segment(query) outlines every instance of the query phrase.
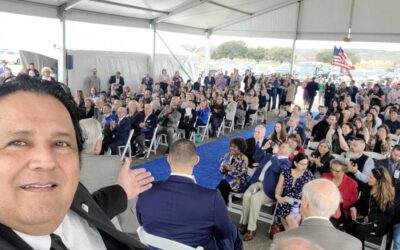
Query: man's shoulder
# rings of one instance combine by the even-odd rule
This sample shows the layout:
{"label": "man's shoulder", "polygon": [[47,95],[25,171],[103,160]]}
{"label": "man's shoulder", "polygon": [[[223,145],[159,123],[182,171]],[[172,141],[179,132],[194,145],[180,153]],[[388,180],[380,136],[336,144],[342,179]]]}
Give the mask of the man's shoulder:
{"label": "man's shoulder", "polygon": [[298,228],[282,232],[274,236],[276,239],[280,239],[290,237],[301,237],[315,242],[325,247],[329,246],[334,247],[345,247],[342,249],[361,249],[361,242],[356,238],[346,233],[336,229],[333,227],[320,226],[316,225],[310,226],[301,226]]}

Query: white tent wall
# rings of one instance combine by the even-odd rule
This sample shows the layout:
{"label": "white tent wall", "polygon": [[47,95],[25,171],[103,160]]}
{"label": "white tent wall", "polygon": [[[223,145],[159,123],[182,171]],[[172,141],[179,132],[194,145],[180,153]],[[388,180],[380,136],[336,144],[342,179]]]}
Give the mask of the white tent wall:
{"label": "white tent wall", "polygon": [[[155,68],[155,81],[158,81],[158,77],[164,67],[172,79],[175,72],[179,69],[180,75],[186,82],[189,78],[180,67],[178,63],[171,55],[161,54],[156,55],[155,65],[154,70]],[[196,81],[200,73],[200,65],[198,57],[192,57],[189,62],[184,63],[188,56],[176,55],[177,58],[184,67],[186,71],[189,75],[192,80]]]}
{"label": "white tent wall", "polygon": [[54,69],[55,71],[57,68],[58,61],[55,59],[47,56],[32,52],[28,51],[20,50],[19,52],[20,54],[21,64],[28,68],[28,66],[32,61],[35,65],[35,68],[40,70],[43,67],[49,67]]}
{"label": "white tent wall", "polygon": [[[73,56],[73,70],[68,70],[68,84],[73,94],[77,90],[82,89],[89,76],[91,75],[92,69],[96,68],[98,72],[98,76],[101,81],[101,86],[102,90],[108,90],[109,85],[108,83],[110,76],[115,74],[116,71],[120,71],[125,80],[125,85],[130,87],[132,91],[136,90],[140,83],[144,73],[149,71],[150,56],[146,54],[127,52],[88,51],[78,50],[70,50],[67,52]],[[158,76],[162,69],[166,68],[172,78],[172,76],[175,71],[179,69],[179,65],[171,55],[157,54],[156,56],[155,69],[156,81],[158,80]],[[196,57],[192,57],[184,66],[193,79],[198,76],[199,61]],[[188,57],[178,55],[177,58],[183,63]],[[181,69],[180,72],[184,79],[188,79]]]}
{"label": "white tent wall", "polygon": [[109,84],[108,82],[111,75],[114,75],[116,71],[120,71],[125,81],[125,85],[131,87],[132,90],[135,90],[139,84],[142,76],[147,71],[148,59],[148,55],[138,53],[118,52],[96,51],[90,51],[77,50],[68,52],[73,56],[73,70],[68,70],[68,84],[74,94],[74,92],[79,89],[83,89],[83,87],[88,78],[92,73],[92,69],[96,68],[98,72],[98,76],[101,81],[101,90],[108,90]]}

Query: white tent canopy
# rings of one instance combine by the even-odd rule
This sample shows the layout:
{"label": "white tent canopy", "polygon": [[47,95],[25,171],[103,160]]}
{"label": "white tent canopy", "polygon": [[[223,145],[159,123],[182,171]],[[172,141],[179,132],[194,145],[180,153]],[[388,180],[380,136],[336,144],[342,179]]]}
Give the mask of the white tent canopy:
{"label": "white tent canopy", "polygon": [[324,40],[343,41],[348,34],[351,27],[351,41],[392,42],[400,42],[400,26],[396,25],[397,12],[400,7],[400,1],[395,0],[261,0],[144,0],[33,0],[0,0],[1,11],[52,18],[57,18],[60,11],[67,11],[66,19],[68,20],[144,28],[148,28],[151,22],[156,22],[158,30],[197,34],[210,34],[278,38],[306,40]]}

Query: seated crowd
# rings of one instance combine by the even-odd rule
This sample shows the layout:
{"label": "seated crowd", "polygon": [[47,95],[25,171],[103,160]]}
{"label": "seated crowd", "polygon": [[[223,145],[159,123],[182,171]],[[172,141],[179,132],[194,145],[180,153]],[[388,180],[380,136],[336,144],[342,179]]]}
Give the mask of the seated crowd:
{"label": "seated crowd", "polygon": [[[240,90],[241,79],[236,70],[231,75],[220,73],[215,77],[210,74],[204,79],[205,83],[186,81],[176,72],[171,79],[164,69],[156,82],[146,73],[137,91],[133,92],[125,85],[119,72],[110,78],[108,91],[100,91],[93,85],[88,95],[79,89],[74,97],[76,107],[79,111],[79,119],[96,118],[96,127],[103,132],[91,147],[94,154],[118,154],[118,147],[126,144],[131,130],[135,129],[130,143],[135,155],[144,157],[149,149],[148,142],[157,130],[157,135],[165,134],[168,146],[168,162],[172,171],[171,176],[166,181],[154,183],[150,190],[140,194],[136,209],[139,221],[147,232],[195,247],[203,246],[207,249],[243,249],[238,232],[244,234],[243,241],[251,241],[256,233],[258,218],[262,205],[277,202],[275,216],[285,231],[277,234],[277,238],[299,236],[327,249],[346,249],[360,249],[368,235],[372,233],[377,236],[392,234],[395,249],[400,248],[400,145],[391,141],[400,134],[399,103],[386,102],[385,96],[390,96],[390,88],[399,89],[399,84],[393,84],[385,94],[379,85],[360,90],[355,96],[356,100],[362,99],[361,103],[352,102],[352,93],[339,88],[337,94],[326,107],[320,105],[318,114],[314,116],[311,112],[302,113],[300,106],[294,104],[293,89],[294,81],[290,76],[279,80],[274,76],[270,78],[263,76],[257,80],[250,74],[244,78],[244,92]],[[249,125],[260,110],[263,122],[267,123],[267,111],[276,105],[276,88],[283,92],[278,105],[284,113],[276,123],[273,132],[267,136],[265,126],[257,125],[253,137],[246,140],[240,137],[233,138],[229,144],[231,150],[222,157],[219,171],[223,175],[216,190],[201,188],[193,177],[193,168],[200,160],[195,151],[195,145],[188,140],[197,126],[210,125],[210,136],[215,137],[222,123],[228,121],[234,124]],[[231,192],[243,194],[243,213],[238,230],[230,221],[226,207]],[[183,129],[185,139],[177,140],[178,129]],[[295,215],[295,202],[300,205],[300,213]],[[380,158],[369,156],[368,151],[376,153]],[[249,177],[249,169],[255,172]],[[305,146],[315,144],[315,148]],[[328,245],[334,240],[336,245]]]}

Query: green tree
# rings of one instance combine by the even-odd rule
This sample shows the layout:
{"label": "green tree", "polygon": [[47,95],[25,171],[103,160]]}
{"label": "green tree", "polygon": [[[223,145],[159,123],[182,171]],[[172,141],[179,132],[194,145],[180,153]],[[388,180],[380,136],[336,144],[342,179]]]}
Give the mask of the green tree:
{"label": "green tree", "polygon": [[241,58],[246,57],[246,56],[248,49],[246,44],[244,41],[238,40],[240,41],[232,41],[226,42],[220,45],[215,49],[211,55],[212,58],[214,59],[227,58],[232,59],[237,58]]}
{"label": "green tree", "polygon": [[275,61],[277,61],[281,63],[286,62],[290,62],[292,57],[292,49],[287,47],[272,47],[274,48],[267,49],[265,53],[265,59]]}
{"label": "green tree", "polygon": [[316,54],[316,61],[327,63],[331,63],[333,58],[333,50],[330,50],[329,49],[321,51]]}
{"label": "green tree", "polygon": [[260,60],[264,59],[265,53],[265,49],[261,47],[256,47],[258,48],[248,48],[247,54],[247,58],[256,60],[256,61],[258,64]]}

